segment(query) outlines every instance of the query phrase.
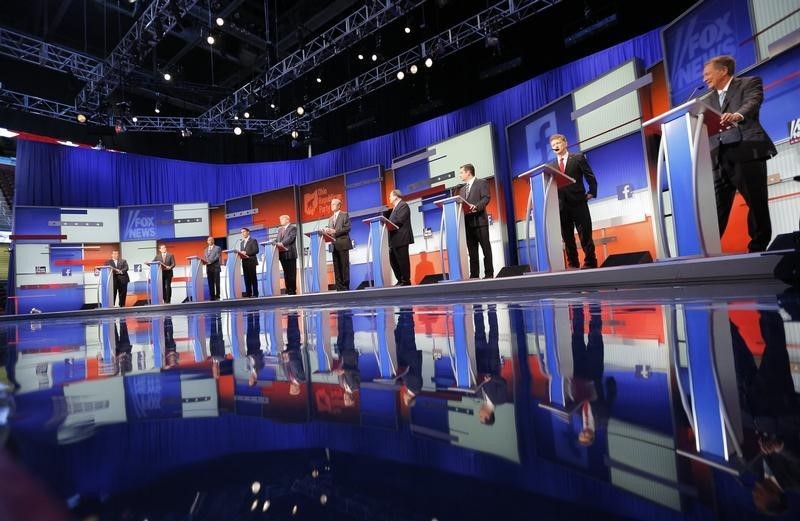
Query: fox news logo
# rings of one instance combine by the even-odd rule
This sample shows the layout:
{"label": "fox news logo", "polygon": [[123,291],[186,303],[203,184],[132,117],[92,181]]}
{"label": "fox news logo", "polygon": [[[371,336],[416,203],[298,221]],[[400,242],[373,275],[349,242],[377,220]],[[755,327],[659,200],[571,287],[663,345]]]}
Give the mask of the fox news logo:
{"label": "fox news logo", "polygon": [[789,121],[789,136],[790,144],[800,143],[800,118]]}
{"label": "fox news logo", "polygon": [[128,214],[125,226],[125,236],[126,240],[146,239],[155,239],[157,234],[155,216],[153,211],[148,212],[141,210],[133,210]]}

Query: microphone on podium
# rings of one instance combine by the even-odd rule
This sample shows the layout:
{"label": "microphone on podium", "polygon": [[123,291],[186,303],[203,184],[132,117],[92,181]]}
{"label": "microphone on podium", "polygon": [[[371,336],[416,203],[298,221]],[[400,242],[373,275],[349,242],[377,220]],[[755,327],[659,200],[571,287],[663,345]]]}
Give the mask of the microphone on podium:
{"label": "microphone on podium", "polygon": [[706,85],[705,84],[701,84],[694,88],[690,94],[684,102],[685,103],[693,99],[697,92],[706,87]]}

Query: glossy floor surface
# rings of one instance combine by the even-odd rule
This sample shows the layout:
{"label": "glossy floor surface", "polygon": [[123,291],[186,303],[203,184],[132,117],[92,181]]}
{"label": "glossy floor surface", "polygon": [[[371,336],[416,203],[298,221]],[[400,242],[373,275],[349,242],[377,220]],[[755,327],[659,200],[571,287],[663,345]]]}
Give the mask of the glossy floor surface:
{"label": "glossy floor surface", "polygon": [[793,519],[800,511],[796,489],[800,484],[800,319],[797,294],[735,293],[722,296],[696,290],[688,297],[679,291],[560,295],[549,299],[459,303],[413,301],[378,307],[228,308],[187,312],[3,322],[0,415],[2,438],[0,518],[30,519],[30,509],[52,507],[49,517],[149,520],[198,519],[758,519],[767,509]]}

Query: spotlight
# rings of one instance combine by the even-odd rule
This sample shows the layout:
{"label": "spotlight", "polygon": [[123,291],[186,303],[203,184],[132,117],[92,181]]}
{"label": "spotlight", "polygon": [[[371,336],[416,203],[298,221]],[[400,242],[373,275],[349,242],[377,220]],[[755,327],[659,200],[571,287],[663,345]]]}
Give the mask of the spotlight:
{"label": "spotlight", "polygon": [[234,115],[233,118],[234,120],[238,121],[239,119],[238,115]]}
{"label": "spotlight", "polygon": [[432,67],[433,63],[433,62],[432,58],[428,57],[425,61],[424,63],[427,68],[428,68]]}
{"label": "spotlight", "polygon": [[158,101],[155,106],[154,111],[156,114],[160,114],[161,111],[160,106],[161,108],[161,103],[162,102]]}
{"label": "spotlight", "polygon": [[224,24],[225,23],[223,18],[222,17],[218,17],[217,16],[216,21],[217,26],[222,27]]}
{"label": "spotlight", "polygon": [[79,123],[85,123],[87,120],[87,118],[85,114],[81,113],[79,113],[76,118]]}
{"label": "spotlight", "polygon": [[243,114],[243,117],[246,119],[250,118],[250,113],[247,111],[246,110]]}
{"label": "spotlight", "polygon": [[242,130],[241,127],[237,126],[233,129],[234,134],[238,136],[242,134]]}
{"label": "spotlight", "polygon": [[132,4],[136,2],[136,0],[128,0],[128,3]]}
{"label": "spotlight", "polygon": [[411,28],[408,26],[407,25],[404,29],[404,31],[406,34],[410,34],[411,32]]}
{"label": "spotlight", "polygon": [[164,80],[167,81],[171,81],[172,77],[170,73],[169,72],[165,72],[163,75]]}
{"label": "spotlight", "polygon": [[405,73],[402,71],[398,71],[396,76],[398,80],[403,80],[405,76]]}
{"label": "spotlight", "polygon": [[317,76],[316,81],[318,84],[322,83],[322,78]]}
{"label": "spotlight", "polygon": [[374,62],[378,60],[378,58],[377,54],[374,54],[374,52],[371,56],[371,60]]}
{"label": "spotlight", "polygon": [[410,66],[410,72],[413,74],[417,74],[418,70],[418,66],[415,64],[414,64]]}
{"label": "spotlight", "polygon": [[192,133],[190,129],[189,128],[185,128],[180,130],[180,134],[182,138],[188,138],[192,136]]}
{"label": "spotlight", "polygon": [[270,103],[270,108],[272,109],[276,109],[276,107],[275,103]]}
{"label": "spotlight", "polygon": [[292,130],[290,135],[291,135],[292,138],[296,140],[297,139],[298,139],[300,134],[299,133],[297,130]]}
{"label": "spotlight", "polygon": [[360,52],[357,56],[358,60],[364,60],[364,55],[361,53]]}
{"label": "spotlight", "polygon": [[139,122],[138,121],[138,117],[134,116],[132,118],[132,122],[135,123]]}
{"label": "spotlight", "polygon": [[296,113],[301,116],[304,115],[305,111],[304,107],[301,105],[302,106],[298,106],[296,110]]}
{"label": "spotlight", "polygon": [[215,39],[213,35],[208,35],[206,40],[209,45],[213,45],[215,43]]}

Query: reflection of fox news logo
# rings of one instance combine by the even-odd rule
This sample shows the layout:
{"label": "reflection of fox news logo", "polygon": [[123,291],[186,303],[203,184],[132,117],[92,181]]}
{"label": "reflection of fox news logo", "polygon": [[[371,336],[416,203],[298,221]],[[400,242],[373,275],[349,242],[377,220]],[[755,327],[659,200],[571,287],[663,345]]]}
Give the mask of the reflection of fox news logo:
{"label": "reflection of fox news logo", "polygon": [[133,210],[128,215],[127,221],[125,225],[125,236],[127,240],[136,239],[145,239],[156,238],[156,228],[155,216],[152,212],[148,215],[141,210]]}
{"label": "reflection of fox news logo", "polygon": [[[735,55],[738,47],[733,27],[732,13],[727,8],[731,2],[719,2],[706,4],[708,8],[699,8],[699,12],[686,21],[675,34],[673,41],[676,45],[671,61],[672,72],[671,83],[674,90],[679,90],[696,83],[705,60],[717,55]],[[720,7],[717,12],[719,16],[715,18],[714,7]]]}
{"label": "reflection of fox news logo", "polygon": [[790,144],[800,143],[800,117],[789,122],[789,134]]}

